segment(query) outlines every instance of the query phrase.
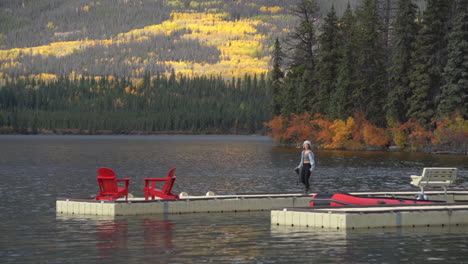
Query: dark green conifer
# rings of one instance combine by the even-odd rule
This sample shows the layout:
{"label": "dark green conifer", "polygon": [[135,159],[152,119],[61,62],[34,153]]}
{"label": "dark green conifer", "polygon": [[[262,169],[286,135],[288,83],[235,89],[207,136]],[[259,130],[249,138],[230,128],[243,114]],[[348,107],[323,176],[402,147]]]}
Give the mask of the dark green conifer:
{"label": "dark green conifer", "polygon": [[394,26],[395,41],[393,46],[395,50],[392,60],[392,65],[389,70],[390,80],[389,94],[386,104],[386,113],[388,121],[396,121],[402,123],[406,121],[406,115],[408,108],[407,102],[410,95],[410,74],[412,70],[411,59],[412,54],[414,53],[416,36],[419,28],[416,19],[417,6],[410,0],[399,0],[398,5],[398,10],[396,20]]}
{"label": "dark green conifer", "polygon": [[291,36],[293,49],[294,52],[291,64],[292,68],[304,65],[308,71],[314,72],[315,68],[316,58],[314,49],[317,43],[314,24],[317,18],[316,14],[318,10],[318,6],[316,0],[301,0],[298,5],[292,8],[292,14],[299,19],[298,26],[296,26]]}
{"label": "dark green conifer", "polygon": [[386,81],[385,57],[384,46],[384,36],[382,28],[382,19],[379,13],[379,9],[378,0],[364,0],[361,8],[358,12],[358,35],[357,40],[358,54],[356,66],[359,77],[357,80],[355,89],[352,92],[352,99],[356,110],[363,111],[367,119],[373,123],[383,125],[383,107],[386,97],[385,89],[384,88]]}
{"label": "dark green conifer", "polygon": [[331,95],[332,110],[330,114],[332,118],[344,119],[352,114],[353,108],[352,100],[350,100],[350,96],[356,85],[356,70],[355,65],[357,58],[356,33],[356,19],[349,3],[339,23],[340,25],[339,29],[340,55],[340,60],[338,68],[336,88],[336,92]]}
{"label": "dark green conifer", "polygon": [[317,101],[312,110],[315,113],[329,114],[332,110],[331,98],[336,90],[336,83],[338,72],[338,68],[340,57],[339,49],[340,45],[338,35],[339,31],[338,24],[338,18],[333,4],[327,15],[321,28],[321,34],[319,38],[318,60],[317,67],[317,78],[319,86],[318,90]]}
{"label": "dark green conifer", "polygon": [[302,104],[299,97],[299,90],[301,90],[301,93],[305,93],[303,88],[299,89],[301,85],[302,81],[302,77],[306,71],[304,66],[296,67],[289,71],[285,79],[285,80],[282,98],[283,98],[282,102],[281,115],[288,116],[299,111],[298,106]]}
{"label": "dark green conifer", "polygon": [[316,67],[316,57],[315,50],[317,45],[317,41],[314,24],[317,20],[316,13],[318,9],[316,0],[301,0],[300,3],[292,8],[293,15],[297,17],[299,21],[292,34],[289,45],[292,47],[292,56],[289,72],[284,80],[284,86],[283,105],[281,111],[281,115],[289,115],[293,113],[301,113],[304,111],[309,111],[312,107],[314,98],[305,96],[312,96],[317,88],[315,75]]}
{"label": "dark green conifer", "polygon": [[446,84],[442,87],[440,99],[438,107],[438,112],[439,116],[451,115],[454,111],[458,111],[462,115],[464,119],[468,119],[468,0],[457,0],[452,30],[448,37],[448,59],[443,76]]}
{"label": "dark green conifer", "polygon": [[410,81],[411,95],[408,102],[407,118],[427,126],[429,125],[435,116],[435,112],[437,104],[436,99],[440,92],[440,88],[442,84],[442,73],[447,61],[447,54],[446,50],[447,40],[446,35],[448,31],[448,25],[451,7],[451,0],[428,0],[426,9],[423,15],[421,28],[416,39],[416,48],[413,54],[412,59],[413,70],[410,76]]}
{"label": "dark green conifer", "polygon": [[300,114],[306,112],[313,112],[313,107],[317,105],[316,99],[317,97],[315,91],[311,87],[315,82],[312,75],[310,71],[304,71],[302,76],[298,76],[297,83],[297,96],[296,100],[297,106],[296,113]]}
{"label": "dark green conifer", "polygon": [[276,38],[274,45],[272,56],[272,69],[269,73],[272,87],[273,109],[273,114],[276,116],[281,113],[281,103],[282,99],[281,97],[282,93],[281,90],[283,83],[284,73],[282,69],[283,65],[283,59],[285,55],[284,54],[278,38]]}

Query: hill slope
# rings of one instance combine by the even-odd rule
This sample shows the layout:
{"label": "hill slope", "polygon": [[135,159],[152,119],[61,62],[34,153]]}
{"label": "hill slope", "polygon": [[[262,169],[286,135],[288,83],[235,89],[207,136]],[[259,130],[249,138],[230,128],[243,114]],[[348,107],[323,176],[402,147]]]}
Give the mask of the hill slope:
{"label": "hill slope", "polygon": [[[178,73],[190,75],[221,75],[226,78],[247,74],[264,73],[268,70],[270,47],[275,38],[285,36],[295,25],[296,19],[289,14],[289,8],[300,0],[239,0],[235,1],[207,0],[194,1],[186,0],[23,0],[2,0],[0,4],[0,72],[13,76],[45,74],[49,77],[61,74],[92,75],[110,75],[142,77],[146,70],[153,75],[157,73],[168,73],[172,68]],[[317,0],[321,10],[319,16],[323,16],[333,4],[340,15],[349,2],[352,6],[358,5],[361,0]]]}
{"label": "hill slope", "polygon": [[163,1],[103,0],[99,1],[71,0],[35,0],[33,1],[7,1],[2,4],[0,20],[1,35],[0,40],[0,71],[12,75],[24,75],[46,73],[52,74],[75,73],[79,75],[113,75],[141,77],[146,69],[153,74],[157,72],[166,72],[172,69],[185,74],[220,74],[227,76],[266,72],[269,65],[268,48],[272,37],[280,36],[293,26],[295,20],[288,15],[284,1],[268,1],[264,0],[246,1]]}

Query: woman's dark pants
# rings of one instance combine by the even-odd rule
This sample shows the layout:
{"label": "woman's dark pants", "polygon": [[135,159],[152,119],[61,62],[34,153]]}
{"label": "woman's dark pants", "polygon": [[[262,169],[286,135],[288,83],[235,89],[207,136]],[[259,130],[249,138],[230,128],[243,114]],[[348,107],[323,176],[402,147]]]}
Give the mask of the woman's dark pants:
{"label": "woman's dark pants", "polygon": [[304,163],[302,167],[300,177],[301,183],[305,185],[305,192],[308,192],[310,187],[309,183],[309,179],[311,174],[310,170],[311,166],[309,163]]}

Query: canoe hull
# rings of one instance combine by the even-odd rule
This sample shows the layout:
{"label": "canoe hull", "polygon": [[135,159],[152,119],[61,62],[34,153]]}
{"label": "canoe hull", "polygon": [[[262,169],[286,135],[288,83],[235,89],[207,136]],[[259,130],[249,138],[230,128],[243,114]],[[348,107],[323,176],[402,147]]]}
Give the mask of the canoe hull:
{"label": "canoe hull", "polygon": [[316,193],[312,198],[309,204],[311,207],[320,206],[335,206],[358,205],[371,205],[394,204],[431,204],[437,202],[431,201],[427,201],[412,199],[405,199],[382,197],[362,197],[348,194],[344,193],[336,193],[332,194],[324,193]]}

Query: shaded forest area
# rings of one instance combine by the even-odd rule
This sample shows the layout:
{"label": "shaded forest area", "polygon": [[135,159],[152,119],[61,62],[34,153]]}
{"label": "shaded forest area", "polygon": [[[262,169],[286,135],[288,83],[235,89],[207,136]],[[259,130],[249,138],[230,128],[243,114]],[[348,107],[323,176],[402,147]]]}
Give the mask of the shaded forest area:
{"label": "shaded forest area", "polygon": [[[292,10],[299,21],[289,39],[275,41],[271,77],[275,119],[266,124],[272,129],[272,135],[284,144],[295,144],[305,139],[311,139],[316,147],[352,149],[385,148],[392,146],[414,150],[427,150],[438,147],[466,153],[468,144],[468,0],[427,0],[424,12],[420,13],[416,2],[404,0],[393,1],[363,0],[361,5],[355,11],[349,6],[340,17],[332,7],[321,24],[315,21],[318,6],[316,0],[304,0]],[[382,5],[383,1],[392,4]]]}
{"label": "shaded forest area", "polygon": [[161,75],[151,79],[148,74],[134,85],[129,78],[108,77],[104,78],[84,77],[73,79],[65,75],[52,82],[37,81],[33,79],[18,79],[13,82],[7,82],[0,92],[0,133],[62,133],[85,134],[154,134],[163,132],[180,133],[254,134],[263,132],[263,122],[271,118],[270,108],[271,98],[267,81],[264,76],[248,76],[228,81],[218,78],[197,77],[193,78],[177,77],[174,72],[168,77]]}

